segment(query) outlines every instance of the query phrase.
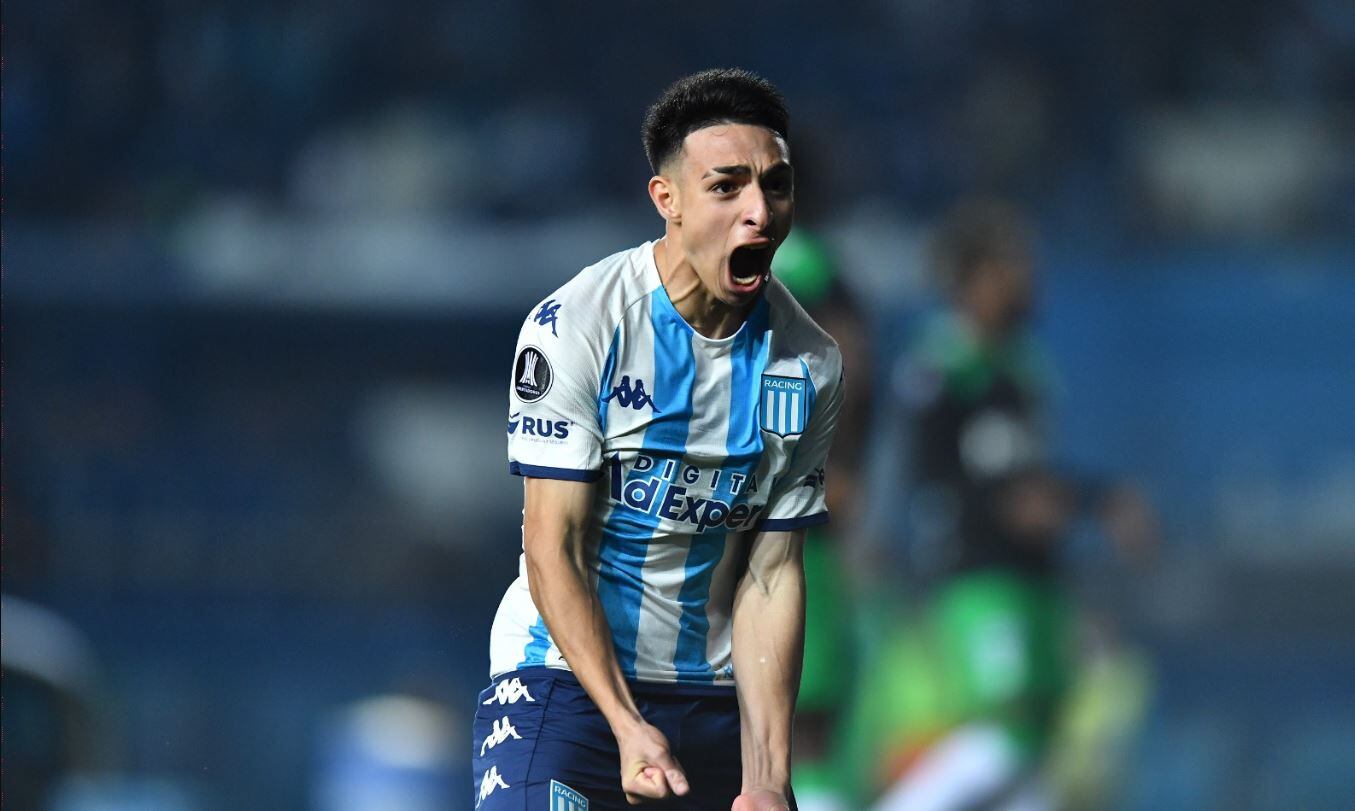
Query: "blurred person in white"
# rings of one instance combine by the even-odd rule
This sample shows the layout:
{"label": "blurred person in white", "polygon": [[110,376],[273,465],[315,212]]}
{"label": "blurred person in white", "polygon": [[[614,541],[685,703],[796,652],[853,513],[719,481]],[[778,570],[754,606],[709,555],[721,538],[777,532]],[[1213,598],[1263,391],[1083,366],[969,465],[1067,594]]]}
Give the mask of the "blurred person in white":
{"label": "blurred person in white", "polygon": [[842,399],[842,359],[836,345],[771,273],[772,256],[789,234],[795,208],[785,100],[769,82],[743,70],[711,70],[685,77],[668,88],[648,112],[642,134],[653,173],[647,190],[666,227],[662,238],[613,255],[586,269],[533,308],[522,327],[510,382],[509,470],[524,477],[523,557],[491,628],[491,685],[478,698],[473,757],[480,808],[615,808],[655,799],[668,808],[773,811],[796,808],[790,787],[792,717],[800,678],[804,624],[803,530],[828,520],[823,471]]}
{"label": "blurred person in white", "polygon": [[1117,549],[1133,560],[1143,560],[1156,543],[1155,516],[1137,491],[1126,485],[1108,485],[1058,468],[1050,458],[1044,406],[1053,373],[1041,347],[1028,330],[1035,289],[1034,234],[1021,211],[1007,202],[978,199],[959,204],[939,227],[933,259],[936,276],[948,299],[946,307],[926,322],[895,376],[908,442],[904,542],[917,550],[924,616],[899,632],[925,665],[907,664],[907,657],[880,656],[862,691],[881,708],[891,703],[887,694],[916,693],[892,704],[905,709],[896,726],[880,726],[874,778],[886,783],[876,811],[945,811],[977,808],[1044,809],[1054,805],[1040,773],[1072,684],[1074,612],[1059,572],[1059,545],[1082,510],[1096,514]]}

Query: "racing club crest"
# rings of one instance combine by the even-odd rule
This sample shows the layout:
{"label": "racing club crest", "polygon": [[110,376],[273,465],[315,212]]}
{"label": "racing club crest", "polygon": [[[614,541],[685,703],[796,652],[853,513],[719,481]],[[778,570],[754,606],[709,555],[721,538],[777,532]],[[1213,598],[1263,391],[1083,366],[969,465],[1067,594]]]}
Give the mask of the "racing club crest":
{"label": "racing club crest", "polygon": [[763,430],[785,437],[801,434],[805,428],[807,417],[808,388],[806,379],[763,374],[761,378],[760,425]]}
{"label": "racing club crest", "polygon": [[547,359],[539,348],[528,345],[519,352],[515,363],[513,377],[515,394],[520,401],[528,403],[541,399],[549,390],[553,381],[553,372]]}
{"label": "racing club crest", "polygon": [[550,811],[588,811],[589,805],[589,800],[577,791],[558,781],[551,779]]}

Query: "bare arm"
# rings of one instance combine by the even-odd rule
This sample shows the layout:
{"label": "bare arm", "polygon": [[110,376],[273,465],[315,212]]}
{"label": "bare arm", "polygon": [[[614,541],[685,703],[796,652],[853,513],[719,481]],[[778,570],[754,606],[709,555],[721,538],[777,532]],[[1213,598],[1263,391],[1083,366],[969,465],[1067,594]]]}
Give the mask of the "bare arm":
{"label": "bare arm", "polygon": [[628,688],[614,652],[611,632],[590,577],[585,545],[593,490],[592,484],[548,479],[526,478],[525,483],[523,532],[527,575],[531,596],[552,637],[571,669],[608,722],[617,739],[621,757],[622,786],[630,803],[688,792],[688,783],[663,734],[643,719]]}
{"label": "bare arm", "polygon": [[794,707],[799,687],[803,655],[805,588],[803,562],[803,530],[784,532],[759,532],[752,539],[748,568],[737,588],[733,612],[733,655],[741,718],[743,780],[741,796],[736,800],[735,811],[785,807],[790,785],[791,735]]}

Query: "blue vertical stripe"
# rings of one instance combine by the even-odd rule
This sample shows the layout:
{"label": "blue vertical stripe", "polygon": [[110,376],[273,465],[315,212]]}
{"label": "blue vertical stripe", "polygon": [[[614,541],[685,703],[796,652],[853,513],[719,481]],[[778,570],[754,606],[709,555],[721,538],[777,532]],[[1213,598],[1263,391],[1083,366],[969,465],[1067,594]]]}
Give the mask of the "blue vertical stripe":
{"label": "blue vertical stripe", "polygon": [[[764,298],[755,307],[743,329],[736,335],[731,350],[730,402],[725,461],[721,465],[721,482],[713,497],[733,506],[747,501],[747,490],[742,488],[738,496],[732,493],[734,474],[740,474],[744,482],[756,471],[762,455],[763,445],[759,419],[762,398],[761,375],[766,366],[769,348],[768,306]],[[693,535],[685,567],[685,579],[678,598],[682,607],[675,658],[675,667],[680,681],[710,681],[715,677],[707,657],[710,622],[707,611],[713,574],[724,554],[728,536],[725,531]]]}
{"label": "blue vertical stripe", "polygon": [[551,641],[543,617],[538,614],[536,622],[529,628],[530,640],[524,648],[524,658],[518,667],[523,667],[544,664],[546,655],[551,645]]}
{"label": "blue vertical stripe", "polygon": [[[685,452],[693,406],[692,401],[696,367],[691,344],[692,330],[675,310],[663,287],[659,286],[650,297],[650,321],[654,345],[654,380],[645,382],[656,409],[646,430],[642,445],[646,453],[658,460],[661,472],[663,459],[681,460]],[[659,523],[657,512],[648,513],[623,505],[615,505],[602,531],[598,552],[599,572],[597,592],[612,633],[619,664],[625,676],[634,677],[639,614],[644,591],[643,570],[649,544]],[[652,474],[632,472],[626,482],[647,478]]]}
{"label": "blue vertical stripe", "polygon": [[674,666],[680,682],[711,681],[714,675],[707,659],[707,646],[710,623],[707,611],[711,581],[716,567],[723,556],[728,535],[723,530],[691,535],[691,544],[685,563],[684,580],[678,597],[682,610],[679,620],[677,644],[675,649]]}
{"label": "blue vertical stripe", "polygon": [[598,397],[598,415],[599,427],[605,443],[606,435],[609,400],[604,399],[611,391],[621,330],[621,325],[617,324],[600,377]]}

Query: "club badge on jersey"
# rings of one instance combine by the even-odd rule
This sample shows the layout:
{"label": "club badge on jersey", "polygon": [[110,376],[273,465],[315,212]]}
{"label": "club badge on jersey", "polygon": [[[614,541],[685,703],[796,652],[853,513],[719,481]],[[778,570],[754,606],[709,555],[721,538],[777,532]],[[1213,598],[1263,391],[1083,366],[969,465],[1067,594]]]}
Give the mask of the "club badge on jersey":
{"label": "club badge on jersey", "polygon": [[763,430],[784,437],[799,435],[805,430],[807,419],[807,388],[805,379],[763,374],[761,380],[760,426]]}

